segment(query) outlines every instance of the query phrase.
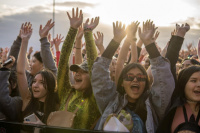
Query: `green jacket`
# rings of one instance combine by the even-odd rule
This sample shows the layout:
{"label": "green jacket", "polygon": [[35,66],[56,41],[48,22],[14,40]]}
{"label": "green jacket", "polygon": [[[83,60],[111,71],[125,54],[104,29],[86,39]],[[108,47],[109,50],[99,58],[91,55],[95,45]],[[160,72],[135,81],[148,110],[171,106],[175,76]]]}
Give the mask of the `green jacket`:
{"label": "green jacket", "polygon": [[[77,107],[79,107],[79,109],[74,119],[73,128],[84,129],[90,129],[91,127],[96,121],[100,116],[100,113],[97,106],[96,101],[93,94],[87,98],[83,98],[83,93],[72,88],[69,77],[69,60],[72,49],[75,39],[78,30],[71,27],[63,44],[61,52],[59,64],[58,69],[58,75],[57,79],[58,87],[58,92],[60,100],[61,106],[60,110],[64,110],[65,108],[66,103],[67,99],[72,92],[72,96],[68,104],[68,111],[70,112],[74,112]],[[92,35],[92,33],[93,32],[89,31],[85,33],[84,34],[86,42],[86,48],[88,60],[88,65],[90,76],[93,63],[97,56],[97,52],[95,44]],[[83,105],[79,106],[82,101],[83,99],[84,101]]]}

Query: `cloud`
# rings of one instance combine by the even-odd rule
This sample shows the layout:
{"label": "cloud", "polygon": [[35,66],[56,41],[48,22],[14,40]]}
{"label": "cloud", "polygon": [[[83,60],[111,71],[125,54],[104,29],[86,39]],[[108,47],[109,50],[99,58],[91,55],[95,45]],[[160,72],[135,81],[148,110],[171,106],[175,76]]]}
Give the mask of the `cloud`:
{"label": "cloud", "polygon": [[83,2],[64,2],[62,3],[55,3],[56,6],[60,6],[71,7],[77,7],[81,8],[90,7],[92,8],[96,6],[97,5],[89,3]]}
{"label": "cloud", "polygon": [[[33,46],[35,51],[40,49],[39,34],[39,25],[41,24],[44,26],[48,20],[52,18],[52,6],[48,5],[29,7],[27,11],[22,12],[12,13],[11,14],[0,17],[0,37],[1,35],[0,43],[0,47],[10,47],[16,38],[19,33],[19,29],[22,23],[28,21],[32,22],[33,28],[33,33],[29,42],[29,47]],[[62,34],[62,36],[66,36],[69,28],[70,24],[69,20],[65,11],[58,10],[55,15],[55,35],[58,34]],[[97,27],[94,32],[99,31],[104,33],[104,46],[106,47],[109,43],[110,41],[113,37],[113,31],[112,25],[107,25],[101,22]],[[170,34],[173,29],[172,27],[167,27],[165,28],[159,27],[160,35],[158,39],[158,44],[161,44],[161,48],[163,48],[169,39],[170,38]],[[188,32],[188,38],[186,37],[187,42],[191,42],[192,40],[197,41],[198,37],[199,39],[200,30],[190,30],[190,32]],[[190,17],[192,18],[188,18],[185,20],[181,20],[177,23],[183,23],[188,22],[189,24],[195,22],[194,26],[195,25],[196,25],[200,26],[200,19]],[[93,7],[97,6],[95,4],[91,4],[79,2],[74,2],[74,3],[82,5],[81,9],[82,8],[87,7]],[[74,7],[73,2],[64,2],[57,5],[55,6],[61,7],[62,5],[70,7]],[[92,16],[88,13],[84,13],[84,22],[86,18],[90,18]],[[70,8],[68,8],[68,11],[71,12]],[[52,29],[50,32],[52,33]],[[13,11],[15,10],[10,9]]]}
{"label": "cloud", "polygon": [[[53,11],[53,7],[52,2],[51,4],[47,4],[38,6],[30,7],[32,6],[26,7],[19,7],[3,4],[4,5],[0,5],[0,9],[2,10],[0,13],[0,18],[6,16],[8,16],[16,14],[20,14],[22,13],[35,11],[38,12],[51,12]],[[58,2],[56,3],[55,4],[56,12],[59,12],[64,10],[65,11],[66,11],[66,7],[69,7],[71,9],[73,7],[85,8],[88,7],[93,8],[98,4],[94,4],[83,2]]]}
{"label": "cloud", "polygon": [[190,27],[194,28],[198,28],[199,30],[200,26],[200,18],[190,17],[188,17],[188,18],[184,20],[180,20],[172,23],[174,25],[177,23],[182,24],[187,23],[191,26]]}
{"label": "cloud", "polygon": [[[14,13],[7,15],[1,16],[0,19],[0,37],[1,35],[0,43],[0,47],[10,47],[16,38],[19,33],[19,30],[22,23],[27,22],[31,22],[33,26],[33,33],[29,42],[29,46],[33,46],[36,50],[39,50],[40,49],[40,45],[39,38],[40,40],[39,33],[39,28],[40,24],[45,25],[47,21],[48,20],[53,18],[52,15],[52,11],[50,6],[36,6],[30,8],[25,12],[18,13]],[[55,27],[54,25],[55,31],[55,35],[57,34],[61,34],[65,37],[67,33],[70,26],[70,23],[67,15],[65,11],[59,11],[55,13]],[[86,18],[90,18],[91,15],[87,13],[84,13],[84,22]],[[50,32],[52,33],[52,29]],[[51,10],[51,12],[48,11]],[[103,25],[102,28],[104,27]]]}

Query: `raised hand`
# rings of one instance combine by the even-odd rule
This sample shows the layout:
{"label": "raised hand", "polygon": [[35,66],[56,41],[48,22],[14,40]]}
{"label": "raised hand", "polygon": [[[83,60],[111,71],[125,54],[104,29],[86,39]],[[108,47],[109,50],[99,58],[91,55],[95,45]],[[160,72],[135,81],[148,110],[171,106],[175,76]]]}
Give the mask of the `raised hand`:
{"label": "raised hand", "polygon": [[48,36],[49,32],[54,25],[56,23],[52,22],[51,23],[52,19],[51,19],[49,20],[48,20],[44,28],[43,29],[41,24],[40,27],[39,32],[40,38],[43,38]]}
{"label": "raised hand", "polygon": [[8,53],[10,49],[9,49],[7,46],[4,50],[6,54]]}
{"label": "raised hand", "polygon": [[30,22],[27,23],[26,21],[25,24],[23,22],[20,29],[18,37],[19,36],[21,39],[21,30],[24,29],[25,26],[30,25]]}
{"label": "raised hand", "polygon": [[52,48],[54,44],[54,41],[52,40],[51,33],[49,33],[47,37],[48,41],[50,44],[50,48]]}
{"label": "raised hand", "polygon": [[53,38],[53,43],[54,41],[56,51],[59,51],[59,46],[62,41],[63,43],[63,40],[64,36],[61,37],[61,33],[58,37],[58,33],[57,36],[54,40]]}
{"label": "raised hand", "polygon": [[197,55],[197,48],[194,46],[193,45],[192,52],[193,55]]}
{"label": "raised hand", "polygon": [[26,22],[23,28],[22,28],[20,32],[22,33],[20,33],[21,35],[22,40],[29,40],[32,34],[32,26],[29,22],[26,26]]}
{"label": "raised hand", "polygon": [[136,22],[133,22],[129,25],[128,25],[127,29],[126,27],[127,38],[133,40],[134,38],[136,42],[136,34],[138,27],[139,23],[140,24],[137,20]]}
{"label": "raised hand", "polygon": [[155,32],[157,28],[153,23],[153,21],[148,20],[144,23],[143,21],[143,30],[142,32],[140,27],[138,31],[140,39],[143,41],[144,45],[148,45],[154,42],[154,41],[153,37]]}
{"label": "raised hand", "polygon": [[160,33],[161,32],[156,31],[156,32],[153,38],[154,42],[156,41]]}
{"label": "raised hand", "polygon": [[[100,32],[98,30],[97,33],[95,34],[95,33],[93,34],[95,39],[95,43],[97,45],[97,47],[103,45],[103,33]],[[97,34],[97,35],[96,34]]]}
{"label": "raised hand", "polygon": [[184,24],[186,25],[183,24],[179,27],[177,32],[177,36],[184,37],[187,31],[188,32],[190,29],[190,25],[186,23]]}
{"label": "raised hand", "polygon": [[83,16],[82,11],[81,9],[79,14],[79,10],[77,6],[76,10],[76,14],[73,7],[72,10],[72,18],[69,13],[68,11],[67,14],[70,21],[70,26],[75,29],[76,29],[81,25],[83,21]]}
{"label": "raised hand", "polygon": [[95,29],[99,22],[99,17],[95,17],[95,18],[96,19],[92,18],[90,24],[88,24],[89,22],[89,17],[84,24],[84,31],[93,31],[91,30]]}
{"label": "raised hand", "polygon": [[188,51],[190,51],[192,46],[192,43],[189,43],[187,46]]}
{"label": "raised hand", "polygon": [[103,53],[104,49],[103,42],[103,33],[100,33],[98,30],[97,33],[97,37],[96,34],[93,34],[95,39],[95,43],[100,52]]}
{"label": "raised hand", "polygon": [[177,34],[177,31],[174,29],[171,33],[171,36],[175,35],[174,36]]}
{"label": "raised hand", "polygon": [[33,51],[33,47],[30,47],[29,50],[28,54],[30,55]]}
{"label": "raised hand", "polygon": [[78,39],[82,39],[84,33],[83,26],[81,24],[79,28],[78,27],[78,32],[76,38]]}
{"label": "raised hand", "polygon": [[3,50],[2,55],[2,60],[3,64],[7,59],[7,57],[9,50],[9,48],[7,47]]}
{"label": "raised hand", "polygon": [[126,35],[125,26],[125,24],[122,25],[121,21],[119,24],[117,20],[116,25],[113,21],[113,28],[114,38],[113,38],[116,42],[120,43]]}

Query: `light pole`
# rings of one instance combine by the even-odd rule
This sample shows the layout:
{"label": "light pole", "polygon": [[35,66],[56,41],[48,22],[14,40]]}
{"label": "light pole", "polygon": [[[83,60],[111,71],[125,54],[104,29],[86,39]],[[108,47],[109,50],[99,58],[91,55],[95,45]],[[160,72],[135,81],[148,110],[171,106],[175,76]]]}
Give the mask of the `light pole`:
{"label": "light pole", "polygon": [[[53,0],[53,22],[55,22],[55,0]],[[52,37],[54,38],[55,26],[53,28],[53,32],[52,35],[53,33]]]}

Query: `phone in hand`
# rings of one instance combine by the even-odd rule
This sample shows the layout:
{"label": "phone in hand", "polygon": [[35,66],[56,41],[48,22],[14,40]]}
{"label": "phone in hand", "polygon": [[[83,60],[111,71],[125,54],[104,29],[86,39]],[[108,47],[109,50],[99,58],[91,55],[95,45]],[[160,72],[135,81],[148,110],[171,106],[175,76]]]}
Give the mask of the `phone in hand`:
{"label": "phone in hand", "polygon": [[35,122],[37,121],[35,114],[32,114],[24,118],[24,121]]}
{"label": "phone in hand", "polygon": [[10,58],[3,63],[3,67],[4,67],[9,64],[13,62],[13,60],[14,59]]}

